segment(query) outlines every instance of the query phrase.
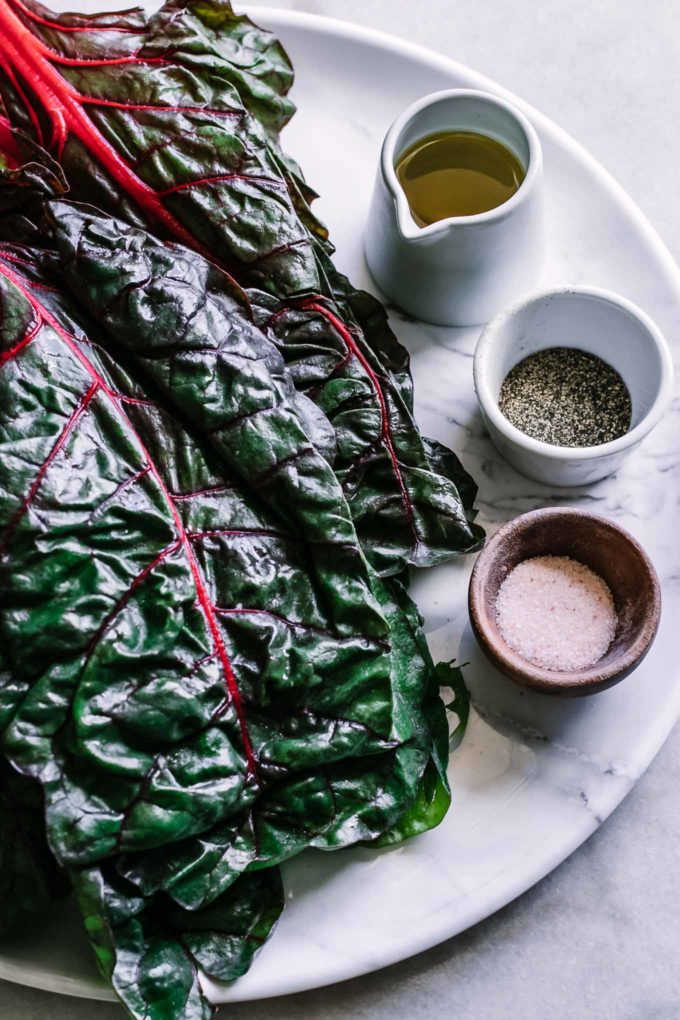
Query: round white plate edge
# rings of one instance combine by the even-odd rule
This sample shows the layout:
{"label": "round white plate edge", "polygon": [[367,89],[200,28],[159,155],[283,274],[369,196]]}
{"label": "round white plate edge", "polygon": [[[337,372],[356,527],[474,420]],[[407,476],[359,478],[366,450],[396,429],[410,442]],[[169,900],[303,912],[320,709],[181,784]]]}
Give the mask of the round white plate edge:
{"label": "round white plate edge", "polygon": [[[495,92],[518,106],[541,131],[549,135],[576,160],[584,165],[622,207],[656,255],[680,303],[680,270],[668,249],[642,211],[610,173],[582,146],[552,120],[511,92],[485,76],[454,60],[428,48],[387,33],[326,16],[242,3],[237,5],[238,9],[250,14],[265,27],[277,32],[293,27],[333,35],[390,50],[395,54],[430,65],[445,73],[452,72],[467,79],[471,87]],[[538,868],[530,861],[525,873],[513,872],[514,881],[509,881],[505,870],[483,889],[476,890],[476,898],[468,911],[460,915],[454,925],[444,917],[417,940],[412,935],[383,956],[375,954],[363,969],[358,969],[355,961],[347,961],[345,974],[340,966],[332,983],[351,979],[396,963],[426,950],[460,933],[505,906],[550,873],[587,839],[622,801],[634,784],[632,780],[623,791],[612,789],[610,800],[600,807],[600,823],[588,824],[587,818]],[[47,973],[36,973],[26,967],[3,962],[0,957],[0,978],[49,992],[102,1001],[114,1001],[115,995],[106,986]],[[680,715],[680,684],[673,708],[636,746],[634,756],[638,779],[662,747]],[[272,995],[284,995],[323,986],[326,981],[300,980],[292,977]],[[266,993],[238,994],[239,982],[227,990],[221,988],[220,1003],[266,998]]]}

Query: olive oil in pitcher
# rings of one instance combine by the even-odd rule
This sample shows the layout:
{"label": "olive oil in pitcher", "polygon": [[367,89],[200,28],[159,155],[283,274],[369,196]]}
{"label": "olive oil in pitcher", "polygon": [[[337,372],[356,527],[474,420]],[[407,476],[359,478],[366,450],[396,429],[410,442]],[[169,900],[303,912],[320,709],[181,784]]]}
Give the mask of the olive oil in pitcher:
{"label": "olive oil in pitcher", "polygon": [[475,215],[498,207],[515,194],[521,185],[526,172],[516,155],[502,143],[493,138],[476,132],[448,130],[436,133],[419,140],[401,155],[395,165],[397,177],[409,203],[412,215],[417,224],[422,227],[450,217]]}

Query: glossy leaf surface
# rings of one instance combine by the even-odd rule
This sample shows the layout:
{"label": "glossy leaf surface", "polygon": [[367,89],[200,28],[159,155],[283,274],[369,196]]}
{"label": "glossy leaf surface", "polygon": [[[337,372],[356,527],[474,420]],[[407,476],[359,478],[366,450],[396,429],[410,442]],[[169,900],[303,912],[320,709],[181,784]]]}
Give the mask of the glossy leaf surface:
{"label": "glossy leaf surface", "polygon": [[[308,207],[313,196],[296,166],[278,148],[278,133],[290,114],[291,65],[278,43],[220,0],[172,0],[150,19],[142,13],[55,16],[30,0],[6,0],[0,7],[0,84],[12,123],[49,148],[61,167],[0,121],[0,147],[7,155],[0,193],[0,237],[51,250],[0,249],[0,608],[0,730],[12,764],[43,784],[51,848],[70,873],[102,966],[132,1015],[147,1020],[204,1020],[214,1012],[200,991],[199,970],[229,981],[245,970],[283,906],[277,864],[310,846],[331,850],[360,841],[394,843],[437,824],[448,807],[448,731],[438,683],[415,608],[398,581],[381,582],[363,556],[384,575],[438,561],[477,545],[482,533],[471,522],[475,487],[451,451],[418,435],[407,356],[390,331],[382,307],[335,271],[325,230]],[[68,190],[120,219],[62,200]]]}
{"label": "glossy leaf surface", "polygon": [[[372,575],[359,549],[341,491],[306,429],[323,428],[288,384],[277,353],[242,314],[238,294],[225,289],[224,277],[173,249],[174,278],[164,244],[119,223],[129,239],[127,270],[134,271],[136,243],[150,272],[135,301],[134,286],[110,258],[104,276],[110,301],[119,270],[128,301],[116,308],[116,326],[106,344],[60,292],[60,274],[76,255],[67,245],[87,227],[109,237],[110,221],[61,202],[51,213],[60,224],[63,262],[7,247],[0,252],[0,286],[3,290],[0,361],[0,635],[9,659],[0,686],[3,745],[14,764],[45,786],[49,840],[60,862],[79,875],[83,868],[133,882],[141,897],[202,911],[227,892],[245,870],[267,868],[311,845],[332,849],[381,835],[417,804],[434,752],[432,714],[444,717],[431,662],[411,603]],[[147,295],[186,315],[185,328],[159,332],[157,320],[145,314]],[[84,258],[80,285],[93,287],[88,302],[104,325],[111,325],[93,300],[99,285],[95,267]],[[213,373],[228,377],[223,405],[212,407],[206,383]],[[236,429],[248,422],[246,460],[228,437],[230,414]],[[138,957],[154,944],[150,928],[134,926]],[[283,493],[295,491],[296,508],[279,514]],[[114,942],[127,945],[130,929],[114,924]],[[286,474],[303,449],[306,472]],[[133,1011],[143,1009],[127,988],[125,1001]],[[195,995],[185,980],[171,995]],[[154,1004],[148,1015],[156,1020],[168,1015]],[[202,328],[195,298],[207,317]]]}
{"label": "glossy leaf surface", "polygon": [[[228,294],[224,278],[191,253],[168,247],[147,234],[116,221],[105,221],[87,209],[63,203],[53,207],[52,218],[66,280],[99,323],[110,332],[111,342],[122,343],[138,364],[182,411],[207,431],[216,450],[234,465],[294,525],[304,501],[291,502],[287,485],[280,496],[270,485],[264,489],[253,471],[257,462],[247,442],[216,424],[228,412],[231,389],[220,385],[213,405],[210,381],[222,377],[228,353],[228,327],[222,306]],[[280,813],[281,793],[258,804],[258,818],[248,813],[230,839],[240,844],[240,867],[258,866],[270,859],[283,860],[309,841],[302,816],[315,804],[319,810],[312,845],[335,846],[348,836],[350,819],[359,828],[355,838],[372,838],[386,827],[379,816],[371,818],[371,789],[357,770],[341,795],[335,774],[305,778],[288,801],[285,820]],[[446,725],[433,668],[414,608],[401,588],[389,588],[372,581],[388,621],[393,645],[392,676],[400,700],[394,702],[393,737],[415,744],[407,750],[413,775],[421,776],[425,762],[417,759],[430,744],[430,731]],[[342,544],[316,549],[315,578],[331,594],[338,589],[338,555],[347,551],[342,534]],[[329,492],[324,482],[322,504],[317,506],[307,484],[304,490],[315,511],[297,519],[297,524],[316,546]],[[254,341],[247,343],[249,382],[253,386],[252,357]],[[249,863],[244,856],[243,839],[252,839]],[[186,289],[201,297],[198,306],[188,302]],[[177,281],[182,282],[181,301],[177,300]],[[432,716],[421,713],[423,703]],[[447,754],[443,746],[444,772]],[[331,519],[329,529],[338,527]]]}
{"label": "glossy leaf surface", "polygon": [[438,458],[413,424],[407,355],[392,336],[379,303],[352,288],[332,267],[324,230],[306,205],[311,194],[291,162],[278,152],[274,137],[293,109],[285,96],[292,80],[289,65],[279,45],[244,18],[235,17],[227,0],[172,0],[147,20],[137,11],[105,16],[53,15],[29,0],[9,0],[0,11],[0,65],[4,70],[3,93],[12,119],[48,146],[63,164],[74,195],[193,247],[221,265],[247,290],[258,320],[282,348],[297,386],[312,397],[327,414],[337,434],[336,468],[367,553],[381,573],[396,573],[407,563],[425,566],[477,547],[484,536],[471,521],[475,487],[453,454]]}
{"label": "glossy leaf surface", "polygon": [[[83,864],[122,850],[148,847],[200,831],[253,802],[272,785],[283,796],[285,773],[386,750],[395,739],[410,739],[414,723],[392,691],[395,672],[388,624],[379,608],[341,496],[322,539],[320,509],[309,541],[268,510],[262,498],[280,470],[285,492],[295,483],[302,522],[305,496],[328,507],[334,483],[326,461],[315,450],[267,372],[267,358],[277,358],[265,342],[258,362],[250,344],[244,364],[232,352],[231,383],[240,397],[240,414],[226,403],[219,436],[247,421],[247,469],[253,488],[242,488],[222,460],[215,465],[158,401],[142,395],[106,353],[64,324],[48,306],[59,299],[32,275],[21,277],[16,254],[8,252],[0,267],[5,331],[3,360],[2,557],[3,592],[0,619],[14,674],[25,676],[27,693],[5,731],[4,744],[16,763],[47,783],[51,838],[64,861]],[[195,357],[198,380],[224,353],[229,332],[225,321],[222,344]],[[190,390],[175,364],[183,338],[165,348],[181,392]],[[273,411],[283,412],[290,433],[270,431]],[[306,472],[287,476],[303,450]],[[186,309],[196,328],[193,304]]]}
{"label": "glossy leaf surface", "polygon": [[183,910],[162,896],[145,899],[109,866],[72,873],[75,891],[103,974],[108,978],[132,1016],[141,1020],[208,1020],[215,1015],[215,1009],[202,993],[200,972],[220,981],[233,981],[246,972],[254,956],[270,934],[283,908],[284,900],[282,883],[277,869],[242,878],[234,887],[202,910],[191,912]]}

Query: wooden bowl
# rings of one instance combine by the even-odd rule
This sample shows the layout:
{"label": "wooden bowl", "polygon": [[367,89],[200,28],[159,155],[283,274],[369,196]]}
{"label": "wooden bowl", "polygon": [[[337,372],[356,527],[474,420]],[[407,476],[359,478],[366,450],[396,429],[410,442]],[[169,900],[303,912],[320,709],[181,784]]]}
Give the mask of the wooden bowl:
{"label": "wooden bowl", "polygon": [[[526,513],[503,526],[480,553],[472,573],[469,589],[469,613],[475,635],[483,651],[498,670],[517,683],[545,693],[564,696],[589,695],[612,686],[630,673],[646,655],[658,630],[661,607],[660,586],[656,572],[648,556],[636,540],[622,528],[600,516],[575,509],[547,508]],[[618,619],[614,640],[603,657],[590,667],[571,671],[551,671],[537,667],[523,659],[507,645],[498,627],[495,607],[499,588],[510,571],[523,560],[544,555],[567,556],[589,567],[603,578],[611,590]]]}

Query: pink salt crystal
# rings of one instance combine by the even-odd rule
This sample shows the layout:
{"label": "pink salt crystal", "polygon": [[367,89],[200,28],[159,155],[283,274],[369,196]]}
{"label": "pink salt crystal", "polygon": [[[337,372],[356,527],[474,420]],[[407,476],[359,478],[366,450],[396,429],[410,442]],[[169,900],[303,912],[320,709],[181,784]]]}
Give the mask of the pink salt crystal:
{"label": "pink salt crystal", "polygon": [[539,667],[553,671],[574,670],[593,665],[605,654],[615,634],[617,619],[611,592],[602,578],[585,565],[563,556],[542,556],[522,561],[507,576],[500,587],[496,603],[497,621],[504,640],[522,658]]}

